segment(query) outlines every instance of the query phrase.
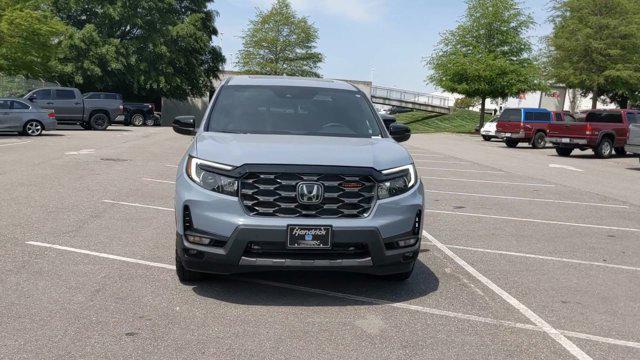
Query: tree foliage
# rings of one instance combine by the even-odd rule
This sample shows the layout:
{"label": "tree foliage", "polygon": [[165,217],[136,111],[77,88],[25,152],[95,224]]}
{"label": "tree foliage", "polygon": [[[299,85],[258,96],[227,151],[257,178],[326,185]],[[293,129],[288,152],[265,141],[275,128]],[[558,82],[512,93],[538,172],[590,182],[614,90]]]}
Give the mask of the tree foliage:
{"label": "tree foliage", "polygon": [[7,75],[18,75],[30,78],[49,78],[52,72],[55,72],[55,59],[59,52],[61,38],[68,33],[66,26],[50,12],[49,3],[44,0],[0,0],[0,73]]}
{"label": "tree foliage", "polygon": [[447,91],[481,99],[480,128],[483,124],[486,98],[506,98],[523,92],[545,88],[542,81],[540,68],[532,58],[532,45],[525,35],[535,25],[532,17],[524,11],[516,0],[468,0],[466,13],[458,25],[453,29],[444,32],[435,50],[430,57],[425,60],[432,72],[427,81]]}
{"label": "tree foliage", "polygon": [[640,0],[559,0],[555,2],[553,20],[554,30],[548,41],[550,52],[548,67],[553,78],[569,87],[582,89],[584,93],[593,92],[593,108],[597,107],[597,99],[604,95],[624,106],[630,98],[637,98],[640,91]]}
{"label": "tree foliage", "polygon": [[243,46],[237,56],[237,65],[242,72],[257,74],[319,77],[319,66],[323,60],[323,55],[316,51],[316,43],[318,39],[318,29],[305,17],[299,17],[293,9],[288,0],[277,0],[268,11],[258,9],[256,18],[250,21],[249,26],[242,36]]}
{"label": "tree foliage", "polygon": [[74,29],[61,43],[62,52],[58,60],[59,70],[57,79],[62,83],[76,86],[84,91],[118,91],[128,98],[154,99],[163,96],[179,99],[206,94],[211,88],[211,83],[224,62],[224,58],[219,48],[212,45],[212,40],[218,33],[214,23],[217,13],[209,8],[211,1],[207,0],[52,0],[53,10],[58,17]]}

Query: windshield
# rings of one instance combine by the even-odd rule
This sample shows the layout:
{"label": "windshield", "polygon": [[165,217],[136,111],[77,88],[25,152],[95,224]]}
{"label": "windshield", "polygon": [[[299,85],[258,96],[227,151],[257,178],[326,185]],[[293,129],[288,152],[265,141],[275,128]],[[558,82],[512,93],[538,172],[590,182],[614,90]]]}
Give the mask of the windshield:
{"label": "windshield", "polygon": [[365,98],[358,92],[346,90],[306,87],[286,86],[269,86],[227,85],[221,89],[210,116],[207,131],[216,132],[263,134],[283,134],[352,137],[372,137],[381,135],[377,120]]}

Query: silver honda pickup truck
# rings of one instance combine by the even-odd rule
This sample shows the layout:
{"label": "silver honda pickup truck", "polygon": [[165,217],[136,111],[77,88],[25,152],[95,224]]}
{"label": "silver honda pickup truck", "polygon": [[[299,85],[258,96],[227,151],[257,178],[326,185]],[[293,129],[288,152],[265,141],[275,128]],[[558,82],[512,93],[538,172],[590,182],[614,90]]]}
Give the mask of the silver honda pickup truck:
{"label": "silver honda pickup truck", "polygon": [[175,132],[196,136],[179,164],[175,188],[176,242],[176,272],[181,281],[195,281],[205,273],[223,274],[272,270],[324,270],[368,273],[396,280],[404,280],[410,277],[420,249],[424,195],[421,181],[408,151],[397,143],[409,139],[410,129],[402,124],[390,124],[388,131],[365,94],[349,83],[334,80],[260,76],[239,76],[228,80],[217,90],[200,125],[196,126],[193,116],[176,117],[173,124]]}

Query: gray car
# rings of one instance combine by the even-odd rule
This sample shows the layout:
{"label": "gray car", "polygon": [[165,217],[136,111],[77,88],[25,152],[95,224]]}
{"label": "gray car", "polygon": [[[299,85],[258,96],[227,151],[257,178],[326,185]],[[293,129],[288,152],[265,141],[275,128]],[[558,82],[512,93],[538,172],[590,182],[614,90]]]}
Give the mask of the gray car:
{"label": "gray car", "polygon": [[50,131],[56,129],[57,123],[55,115],[52,111],[39,108],[37,105],[30,103],[21,99],[4,98],[0,100],[0,132],[17,132],[32,136],[36,136],[41,135],[44,130]]}
{"label": "gray car", "polygon": [[334,270],[368,273],[399,280],[407,279],[411,274],[420,249],[423,201],[423,188],[410,155],[398,142],[409,139],[410,129],[403,124],[391,124],[388,132],[365,94],[350,84],[339,81],[283,77],[242,76],[229,79],[216,92],[197,131],[193,116],[177,117],[172,125],[177,133],[195,135],[195,139],[180,163],[176,183],[175,205],[176,223],[176,269],[180,281],[194,281],[204,273],[224,274],[271,270]]}

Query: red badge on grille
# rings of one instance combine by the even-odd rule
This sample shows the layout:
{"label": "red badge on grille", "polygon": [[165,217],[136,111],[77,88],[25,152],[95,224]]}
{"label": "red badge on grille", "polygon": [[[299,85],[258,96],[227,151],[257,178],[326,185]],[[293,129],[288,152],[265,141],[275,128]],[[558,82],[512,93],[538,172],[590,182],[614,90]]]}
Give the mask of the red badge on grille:
{"label": "red badge on grille", "polygon": [[345,181],[337,185],[345,189],[359,189],[363,187],[364,185],[363,183],[355,181]]}

